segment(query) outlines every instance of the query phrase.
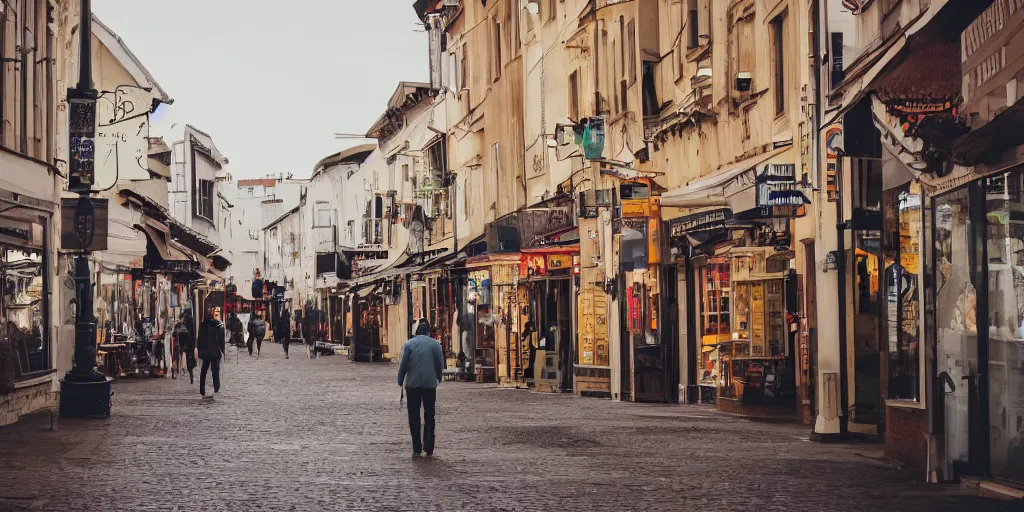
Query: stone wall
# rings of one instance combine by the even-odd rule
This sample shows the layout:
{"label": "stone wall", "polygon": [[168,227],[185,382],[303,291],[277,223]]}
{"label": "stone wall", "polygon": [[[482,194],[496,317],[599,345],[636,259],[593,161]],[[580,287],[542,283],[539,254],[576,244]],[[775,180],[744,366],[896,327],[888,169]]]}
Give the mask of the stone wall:
{"label": "stone wall", "polygon": [[22,387],[20,386],[11,393],[7,395],[0,396],[0,427],[15,423],[23,416],[57,407],[59,400],[58,383],[52,376],[48,376],[40,382]]}

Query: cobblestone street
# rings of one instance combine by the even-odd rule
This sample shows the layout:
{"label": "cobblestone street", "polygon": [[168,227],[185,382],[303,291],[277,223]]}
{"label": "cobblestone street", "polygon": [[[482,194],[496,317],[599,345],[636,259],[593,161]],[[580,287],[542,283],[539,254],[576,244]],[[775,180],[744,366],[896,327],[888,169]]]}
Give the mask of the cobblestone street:
{"label": "cobblestone street", "polygon": [[921,474],[898,470],[879,459],[876,445],[825,445],[806,442],[806,427],[757,423],[725,416],[705,407],[639,405],[501,389],[491,385],[444,383],[438,395],[438,452],[434,459],[413,459],[395,377],[396,366],[353,364],[338,356],[307,360],[298,346],[285,361],[278,345],[267,344],[260,360],[230,351],[223,368],[223,389],[214,401],[201,401],[196,386],[180,379],[129,380],[115,383],[113,418],[107,421],[62,420],[52,433],[47,420],[33,419],[0,430],[0,510],[94,511],[135,510],[448,510],[499,511],[556,510],[972,510],[1011,510],[1008,504],[966,496],[957,489],[921,484]]}

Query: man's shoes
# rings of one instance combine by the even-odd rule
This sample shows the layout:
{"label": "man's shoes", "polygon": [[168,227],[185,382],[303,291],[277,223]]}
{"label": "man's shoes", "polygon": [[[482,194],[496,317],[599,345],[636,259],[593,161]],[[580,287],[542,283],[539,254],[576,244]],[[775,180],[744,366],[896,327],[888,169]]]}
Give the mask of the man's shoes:
{"label": "man's shoes", "polygon": [[423,456],[424,455],[420,452],[414,452],[412,457],[415,458],[422,458]]}

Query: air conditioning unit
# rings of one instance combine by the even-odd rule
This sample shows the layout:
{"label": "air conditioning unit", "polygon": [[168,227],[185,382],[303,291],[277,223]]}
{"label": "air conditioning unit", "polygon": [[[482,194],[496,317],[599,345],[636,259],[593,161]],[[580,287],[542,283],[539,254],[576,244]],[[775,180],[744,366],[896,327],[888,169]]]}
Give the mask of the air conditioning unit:
{"label": "air conditioning unit", "polygon": [[442,6],[445,7],[452,7],[457,8],[460,4],[460,0],[443,0],[442,2]]}
{"label": "air conditioning unit", "polygon": [[749,92],[751,89],[752,81],[752,77],[750,72],[739,72],[736,78],[735,89],[740,92]]}

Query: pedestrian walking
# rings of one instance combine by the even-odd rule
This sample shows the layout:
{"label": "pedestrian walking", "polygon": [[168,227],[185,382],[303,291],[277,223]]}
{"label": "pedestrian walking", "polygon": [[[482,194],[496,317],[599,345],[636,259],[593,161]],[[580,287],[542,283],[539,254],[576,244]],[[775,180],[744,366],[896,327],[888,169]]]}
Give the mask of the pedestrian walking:
{"label": "pedestrian walking", "polygon": [[[421,321],[416,330],[416,335],[404,344],[400,361],[397,383],[403,387],[408,397],[408,416],[413,445],[413,457],[419,457],[425,452],[428,457],[433,455],[435,444],[435,418],[436,390],[441,380],[444,367],[444,355],[439,341],[429,337],[430,327],[426,321]],[[420,413],[421,405],[423,410],[423,427],[421,439],[421,428]]]}
{"label": "pedestrian walking", "polygon": [[186,310],[178,321],[174,326],[173,333],[176,343],[176,348],[173,356],[176,370],[185,373],[181,366],[181,361],[184,357],[190,379],[190,383],[194,383],[194,370],[197,365],[195,354],[196,347],[192,316],[190,310]]}
{"label": "pedestrian walking", "polygon": [[212,308],[206,312],[206,320],[200,325],[197,340],[197,357],[202,359],[202,363],[200,379],[200,394],[206,398],[206,380],[208,371],[212,371],[214,393],[219,393],[220,385],[220,363],[226,349],[224,325],[215,316]]}
{"label": "pedestrian walking", "polygon": [[274,326],[273,329],[275,340],[282,344],[282,345],[286,359],[289,359],[289,344],[291,335],[290,320],[289,316],[286,310],[282,310],[280,316]]}
{"label": "pedestrian walking", "polygon": [[258,313],[254,313],[247,327],[248,337],[247,346],[250,358],[253,354],[254,343],[255,344],[257,357],[258,358],[261,350],[262,342],[266,334],[266,323]]}

